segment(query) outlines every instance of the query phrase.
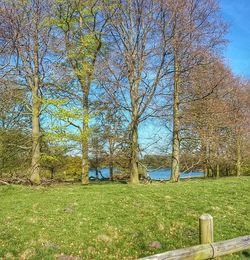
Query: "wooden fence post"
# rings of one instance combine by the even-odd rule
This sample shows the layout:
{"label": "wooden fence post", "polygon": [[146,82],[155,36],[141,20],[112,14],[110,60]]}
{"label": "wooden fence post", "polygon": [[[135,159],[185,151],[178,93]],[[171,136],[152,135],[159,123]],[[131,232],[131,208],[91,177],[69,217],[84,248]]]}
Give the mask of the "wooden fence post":
{"label": "wooden fence post", "polygon": [[208,214],[204,214],[200,216],[199,221],[200,245],[195,246],[187,248],[178,249],[142,258],[139,260],[173,260],[182,259],[191,260],[195,259],[199,260],[210,259],[214,259],[219,260],[221,256],[225,256],[226,255],[235,253],[243,250],[250,249],[250,235],[236,238],[229,240],[222,241],[214,243],[213,230],[213,217]]}
{"label": "wooden fence post", "polygon": [[200,216],[199,221],[199,228],[200,240],[200,244],[209,244],[214,242],[213,231],[213,218],[211,215],[207,214],[204,214]]}

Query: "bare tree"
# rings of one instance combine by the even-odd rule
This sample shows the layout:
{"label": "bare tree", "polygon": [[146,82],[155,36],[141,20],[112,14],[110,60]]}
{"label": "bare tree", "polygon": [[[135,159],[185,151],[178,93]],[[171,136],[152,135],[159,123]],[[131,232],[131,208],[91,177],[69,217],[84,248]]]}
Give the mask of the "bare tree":
{"label": "bare tree", "polygon": [[225,31],[225,26],[219,16],[219,11],[217,2],[214,0],[201,0],[203,1],[194,0],[184,1],[182,0],[176,1],[169,1],[163,5],[163,11],[165,15],[172,17],[171,26],[167,28],[166,34],[168,33],[171,38],[171,51],[173,59],[171,66],[173,73],[172,81],[173,87],[173,126],[172,149],[172,167],[171,180],[175,182],[178,181],[180,174],[180,151],[181,129],[181,108],[182,96],[185,95],[185,89],[188,85],[188,75],[193,68],[197,66],[204,66],[208,61],[207,57],[209,53],[214,53],[223,42],[223,34]]}
{"label": "bare tree", "polygon": [[150,107],[157,91],[157,88],[164,76],[164,68],[165,60],[167,55],[164,36],[159,33],[160,10],[160,6],[156,1],[148,0],[140,0],[138,1],[130,0],[120,1],[115,3],[115,13],[112,17],[108,27],[107,36],[110,43],[108,48],[109,54],[106,60],[106,65],[105,74],[102,79],[102,83],[116,106],[122,109],[127,120],[130,134],[129,140],[130,142],[130,183],[135,184],[139,183],[139,174],[138,170],[139,164],[139,155],[138,128],[141,122],[147,119],[152,113]]}
{"label": "bare tree", "polygon": [[26,98],[30,97],[32,122],[32,155],[31,176],[30,178],[33,183],[40,184],[40,173],[41,143],[41,129],[40,124],[42,100],[42,88],[44,87],[48,70],[48,62],[47,60],[50,30],[50,27],[46,25],[45,21],[49,14],[50,3],[47,1],[34,0],[36,1],[3,1],[1,5],[2,10],[4,13],[4,20],[3,22],[11,33],[6,34],[5,42],[11,42],[12,50],[11,57],[5,69],[8,74],[9,80],[15,81],[21,88],[26,88],[30,91],[30,95]]}
{"label": "bare tree", "polygon": [[249,104],[250,100],[249,85],[249,81],[240,78],[236,78],[233,82],[233,88],[227,101],[230,111],[229,119],[231,124],[230,123],[232,139],[233,139],[232,145],[234,149],[232,149],[232,158],[235,163],[235,168],[236,176],[240,176],[242,173],[242,167],[244,164],[244,159],[249,160],[249,155],[247,151],[249,150],[249,119],[250,121],[249,114]]}

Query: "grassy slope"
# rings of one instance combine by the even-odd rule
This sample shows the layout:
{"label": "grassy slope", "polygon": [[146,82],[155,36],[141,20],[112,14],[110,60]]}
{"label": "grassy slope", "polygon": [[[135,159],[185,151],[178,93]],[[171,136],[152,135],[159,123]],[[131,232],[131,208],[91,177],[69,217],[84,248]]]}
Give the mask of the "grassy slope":
{"label": "grassy slope", "polygon": [[[86,259],[131,259],[169,250],[190,246],[198,244],[198,217],[203,213],[209,213],[214,216],[216,241],[228,239],[243,235],[250,234],[250,177],[226,178],[218,180],[203,181],[196,180],[173,184],[160,184],[132,186],[122,184],[94,185],[85,187],[78,185],[33,188],[17,186],[0,186],[0,259],[5,256],[27,259],[51,259],[60,254],[71,255]],[[155,240],[161,243],[162,249],[150,249],[149,244]],[[226,257],[225,259],[245,259],[243,254]]]}

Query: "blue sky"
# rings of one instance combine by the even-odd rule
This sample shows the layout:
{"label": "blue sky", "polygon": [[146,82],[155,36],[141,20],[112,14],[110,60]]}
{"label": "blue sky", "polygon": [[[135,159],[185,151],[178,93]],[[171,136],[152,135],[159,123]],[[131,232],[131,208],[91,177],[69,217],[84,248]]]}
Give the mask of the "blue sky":
{"label": "blue sky", "polygon": [[250,78],[250,0],[219,0],[222,14],[224,18],[230,25],[229,29],[229,33],[227,34],[227,38],[229,42],[225,52],[225,60],[235,74],[249,78]]}

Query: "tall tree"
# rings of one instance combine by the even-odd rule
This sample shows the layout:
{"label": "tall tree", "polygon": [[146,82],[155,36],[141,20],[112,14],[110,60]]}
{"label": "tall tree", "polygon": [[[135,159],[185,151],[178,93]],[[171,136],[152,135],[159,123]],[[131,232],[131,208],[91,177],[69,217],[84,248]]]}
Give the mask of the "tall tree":
{"label": "tall tree", "polygon": [[128,0],[124,1],[119,1],[114,3],[115,14],[111,18],[107,31],[108,35],[107,37],[110,42],[108,50],[105,73],[103,81],[106,90],[111,97],[116,105],[123,110],[124,116],[127,120],[130,135],[129,139],[130,145],[130,184],[137,184],[139,181],[139,153],[138,130],[140,123],[147,119],[151,114],[150,106],[157,90],[157,88],[163,77],[164,73],[164,63],[167,53],[165,49],[165,40],[159,32],[159,5],[156,1],[150,0]]}
{"label": "tall tree", "polygon": [[50,27],[46,25],[46,20],[49,15],[49,11],[50,5],[49,1],[32,0],[24,1],[9,1],[5,0],[1,5],[4,15],[2,23],[7,27],[11,33],[7,33],[5,40],[10,41],[13,48],[13,50],[10,61],[7,67],[9,79],[16,82],[21,88],[28,88],[30,95],[27,97],[31,99],[29,106],[31,106],[32,130],[32,160],[30,172],[31,172],[30,178],[33,183],[38,184],[40,183],[40,177],[41,141],[41,124],[42,88],[44,87],[48,70],[48,47],[50,36]]}
{"label": "tall tree", "polygon": [[219,15],[219,8],[216,0],[204,0],[200,1],[196,0],[190,0],[187,1],[181,0],[176,1],[170,1],[162,5],[165,16],[172,16],[170,30],[166,31],[171,37],[171,44],[173,61],[171,66],[173,71],[173,76],[172,80],[173,88],[173,104],[172,108],[173,112],[173,125],[172,148],[172,154],[171,179],[174,183],[179,180],[180,172],[180,153],[181,131],[181,106],[183,95],[185,95],[185,89],[188,85],[188,73],[196,66],[204,66],[207,61],[207,54],[214,53],[223,42],[223,34],[225,30],[225,27]]}
{"label": "tall tree", "polygon": [[235,78],[233,82],[233,87],[228,99],[226,100],[228,104],[230,111],[229,119],[231,124],[231,135],[233,140],[232,145],[235,148],[231,150],[233,154],[232,158],[235,162],[234,169],[235,167],[236,176],[240,176],[242,173],[242,167],[244,163],[244,158],[247,158],[248,155],[246,151],[249,149],[248,132],[249,134],[249,106],[250,99],[249,90],[249,81],[239,78]]}
{"label": "tall tree", "polygon": [[81,123],[76,122],[70,124],[80,130],[81,140],[82,166],[82,184],[88,184],[89,180],[89,143],[90,131],[89,127],[91,110],[90,112],[91,101],[90,97],[91,91],[91,87],[95,78],[95,69],[101,49],[103,45],[103,32],[108,18],[103,15],[102,8],[102,1],[90,0],[86,1],[73,0],[69,1],[58,1],[56,7],[56,14],[53,20],[54,25],[58,27],[60,32],[62,32],[64,41],[64,47],[66,58],[64,61],[70,65],[76,80],[71,83],[76,86],[72,89],[66,89],[67,94],[72,90],[71,98],[75,99],[80,103],[82,116]]}

